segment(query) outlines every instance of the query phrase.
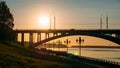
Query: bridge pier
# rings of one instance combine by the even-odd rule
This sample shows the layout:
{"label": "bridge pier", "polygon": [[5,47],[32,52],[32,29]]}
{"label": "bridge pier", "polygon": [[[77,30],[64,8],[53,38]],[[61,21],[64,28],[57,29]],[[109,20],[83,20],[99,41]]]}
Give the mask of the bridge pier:
{"label": "bridge pier", "polygon": [[38,42],[41,41],[41,33],[37,33],[37,40]]}
{"label": "bridge pier", "polygon": [[23,47],[24,45],[24,33],[21,33],[22,37],[21,35],[21,43]]}
{"label": "bridge pier", "polygon": [[33,33],[30,33],[29,36],[29,45],[33,44]]}
{"label": "bridge pier", "polygon": [[45,33],[45,39],[48,39],[49,37],[49,33]]}
{"label": "bridge pier", "polygon": [[45,33],[45,39],[47,39],[47,33]]}
{"label": "bridge pier", "polygon": [[50,38],[49,32],[47,35],[48,35],[48,38]]}
{"label": "bridge pier", "polygon": [[49,38],[49,33],[47,33],[47,38]]}

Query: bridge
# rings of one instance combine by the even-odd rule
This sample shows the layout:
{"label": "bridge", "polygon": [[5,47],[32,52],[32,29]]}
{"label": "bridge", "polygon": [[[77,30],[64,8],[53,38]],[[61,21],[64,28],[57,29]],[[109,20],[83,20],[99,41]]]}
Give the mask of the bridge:
{"label": "bridge", "polygon": [[[120,29],[111,29],[107,30],[109,29],[105,30],[101,30],[97,29],[91,30],[77,29],[67,29],[61,30],[63,29],[59,30],[61,29],[58,29],[54,30],[15,30],[16,34],[16,39],[18,39],[18,35],[20,32],[21,36],[21,42],[23,46],[24,44],[24,40],[25,36],[24,35],[25,33],[29,33],[29,43],[32,44],[33,44],[33,33],[37,33],[37,42],[33,45],[38,46],[39,45],[55,39],[67,36],[78,35],[92,36],[104,39],[111,41],[120,45]],[[42,40],[41,38],[41,34],[44,33],[45,35],[45,39]],[[50,35],[52,32],[53,36],[51,38]]]}

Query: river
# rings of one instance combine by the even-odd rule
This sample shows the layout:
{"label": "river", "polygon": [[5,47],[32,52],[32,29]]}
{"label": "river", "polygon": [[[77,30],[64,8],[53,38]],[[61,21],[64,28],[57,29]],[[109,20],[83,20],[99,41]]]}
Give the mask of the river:
{"label": "river", "polygon": [[[89,57],[94,58],[108,60],[113,61],[120,62],[120,49],[115,48],[111,49],[113,48],[81,48],[81,56]],[[79,48],[68,48],[68,53],[71,53],[75,55],[79,55]],[[67,51],[67,49],[66,48],[62,48],[58,49],[59,48],[54,48],[54,50]]]}

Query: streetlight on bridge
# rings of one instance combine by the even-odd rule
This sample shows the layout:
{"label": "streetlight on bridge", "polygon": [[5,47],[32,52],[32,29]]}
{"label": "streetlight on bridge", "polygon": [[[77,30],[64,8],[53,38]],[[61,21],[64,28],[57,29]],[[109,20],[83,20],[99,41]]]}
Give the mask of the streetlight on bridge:
{"label": "streetlight on bridge", "polygon": [[76,38],[76,41],[79,45],[79,54],[81,57],[81,45],[84,41],[84,38],[83,40],[80,36],[77,40]]}

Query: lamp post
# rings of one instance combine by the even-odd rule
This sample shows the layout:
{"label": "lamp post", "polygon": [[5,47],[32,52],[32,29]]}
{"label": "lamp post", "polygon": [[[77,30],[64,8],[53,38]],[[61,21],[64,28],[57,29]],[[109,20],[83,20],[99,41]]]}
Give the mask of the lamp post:
{"label": "lamp post", "polygon": [[[70,42],[67,38],[66,41],[63,42],[67,44],[67,45],[71,43],[71,40]],[[67,47],[67,53],[68,51],[68,45]]]}
{"label": "lamp post", "polygon": [[80,36],[77,40],[76,38],[76,41],[79,45],[79,54],[81,57],[81,45],[84,41],[84,38],[83,40]]}

